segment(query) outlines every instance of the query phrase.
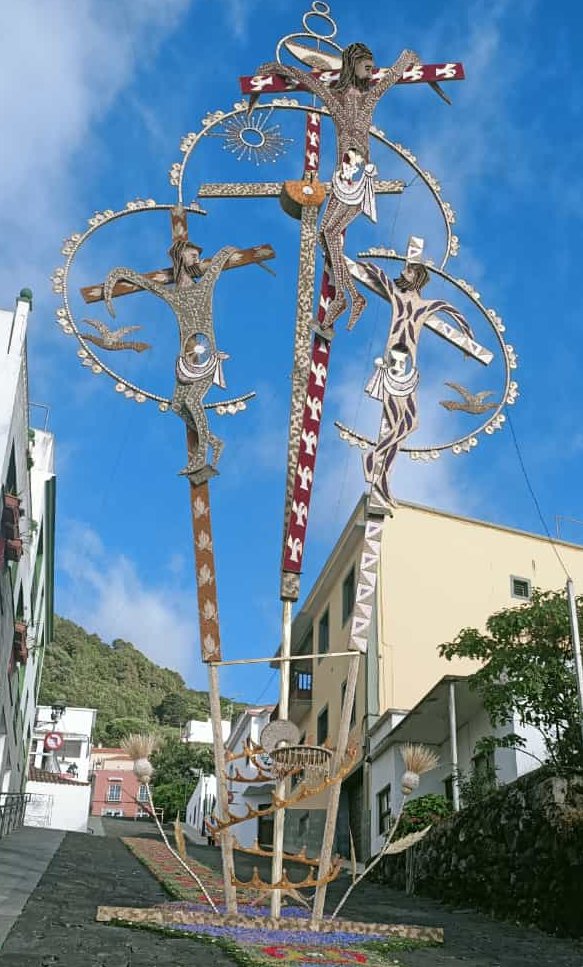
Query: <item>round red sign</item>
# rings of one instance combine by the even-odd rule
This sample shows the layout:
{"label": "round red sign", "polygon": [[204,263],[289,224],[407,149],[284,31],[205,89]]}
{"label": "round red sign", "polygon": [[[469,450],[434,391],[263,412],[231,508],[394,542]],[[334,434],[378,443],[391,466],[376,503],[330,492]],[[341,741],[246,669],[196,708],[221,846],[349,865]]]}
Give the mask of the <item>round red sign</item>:
{"label": "round red sign", "polygon": [[58,751],[62,746],[64,741],[61,733],[55,732],[51,732],[46,735],[44,741],[44,746],[45,750],[50,751]]}

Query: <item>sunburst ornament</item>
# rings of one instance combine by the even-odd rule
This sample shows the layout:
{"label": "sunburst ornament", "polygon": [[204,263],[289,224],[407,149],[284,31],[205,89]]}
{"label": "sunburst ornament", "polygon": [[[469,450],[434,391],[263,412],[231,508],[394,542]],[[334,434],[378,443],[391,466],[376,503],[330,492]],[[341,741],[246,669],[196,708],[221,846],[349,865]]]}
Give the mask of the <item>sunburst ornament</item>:
{"label": "sunburst ornament", "polygon": [[246,114],[237,115],[226,120],[223,126],[223,130],[214,135],[224,139],[224,148],[234,154],[238,160],[252,161],[256,164],[274,162],[286,152],[293,139],[283,136],[280,124],[268,124],[274,109],[270,109],[263,112],[255,112],[250,117]]}

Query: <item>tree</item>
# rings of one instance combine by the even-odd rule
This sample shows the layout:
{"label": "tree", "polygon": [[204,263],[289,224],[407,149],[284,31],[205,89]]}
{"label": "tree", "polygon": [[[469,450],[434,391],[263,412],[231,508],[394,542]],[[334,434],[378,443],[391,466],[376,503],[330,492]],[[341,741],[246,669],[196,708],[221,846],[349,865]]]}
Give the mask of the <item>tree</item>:
{"label": "tree", "polygon": [[192,703],[188,696],[178,691],[174,691],[165,695],[162,702],[153,710],[160,723],[178,727],[185,724],[188,720],[194,718],[193,712]]}
{"label": "tree", "polygon": [[[127,734],[123,721],[133,720],[130,732],[165,731],[189,719],[207,720],[209,713],[209,693],[188,689],[178,672],[156,666],[130,642],[117,638],[110,646],[72,622],[55,615],[54,640],[47,644],[44,657],[39,704],[51,705],[54,700],[63,698],[68,706],[89,707],[98,709],[94,741],[116,745],[123,734]],[[243,707],[222,697],[221,705],[224,712],[230,705],[235,716]],[[158,719],[157,709],[162,710],[163,720]]]}
{"label": "tree", "polygon": [[[521,725],[535,727],[543,737],[550,763],[557,769],[583,768],[583,748],[576,681],[570,635],[569,612],[565,593],[534,590],[530,602],[519,607],[503,610],[491,616],[486,623],[486,634],[470,627],[463,629],[452,642],[440,645],[440,654],[450,660],[455,657],[478,659],[486,664],[470,678],[470,686],[478,691],[494,726],[507,724],[515,712]],[[500,740],[491,737],[480,745],[481,752],[496,745],[521,747],[525,739],[513,734]],[[580,627],[583,598],[577,601]]]}
{"label": "tree", "polygon": [[151,727],[147,720],[131,717],[107,719],[102,723],[97,723],[94,737],[96,741],[100,741],[109,746],[114,747],[118,747],[121,740],[131,734],[142,734],[150,731]]}
{"label": "tree", "polygon": [[214,757],[212,747],[204,744],[186,743],[180,741],[175,738],[167,738],[158,750],[153,754],[151,759],[154,770],[154,781],[157,785],[172,782],[183,782],[187,779],[192,779],[193,771],[199,770],[207,774],[214,772]]}
{"label": "tree", "polygon": [[152,796],[154,805],[157,809],[162,808],[164,815],[164,823],[168,823],[173,821],[178,813],[183,820],[185,818],[186,806],[189,798],[192,793],[192,787],[190,790],[186,783],[171,782],[152,786]]}
{"label": "tree", "polygon": [[184,743],[173,737],[165,739],[160,748],[152,754],[151,759],[154,770],[152,785],[153,798],[156,806],[164,809],[166,819],[175,817],[177,810],[184,814],[186,805],[196,786],[201,771],[207,774],[214,772],[214,758],[212,746]]}
{"label": "tree", "polygon": [[444,795],[430,793],[405,803],[394,838],[395,841],[403,837],[421,830],[429,825],[433,825],[452,814],[453,808]]}

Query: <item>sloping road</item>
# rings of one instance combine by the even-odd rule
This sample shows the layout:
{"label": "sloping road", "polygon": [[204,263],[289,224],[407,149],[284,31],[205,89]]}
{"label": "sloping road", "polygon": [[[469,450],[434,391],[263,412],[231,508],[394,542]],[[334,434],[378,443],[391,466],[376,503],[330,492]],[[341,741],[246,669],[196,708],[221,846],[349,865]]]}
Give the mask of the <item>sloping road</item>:
{"label": "sloping road", "polygon": [[[188,965],[220,967],[233,967],[231,959],[218,950],[187,939],[167,937],[148,932],[95,923],[97,905],[148,906],[169,899],[158,884],[119,841],[119,835],[152,835],[150,826],[120,821],[105,821],[106,837],[66,833],[0,950],[1,967],[182,967]],[[450,910],[433,901],[413,897],[366,882],[355,891],[343,911],[344,917],[361,920],[441,925],[446,929],[444,946],[397,953],[394,957],[409,967],[583,967],[583,943],[550,937],[537,930],[494,921],[474,912]],[[201,863],[220,868],[220,854],[215,848],[190,846],[189,850]],[[336,903],[349,881],[346,876],[328,890],[330,904]],[[253,864],[245,857],[238,857],[237,872],[242,879],[250,878]],[[9,840],[0,843],[0,895],[3,891],[2,848]],[[18,862],[13,840],[12,862]]]}

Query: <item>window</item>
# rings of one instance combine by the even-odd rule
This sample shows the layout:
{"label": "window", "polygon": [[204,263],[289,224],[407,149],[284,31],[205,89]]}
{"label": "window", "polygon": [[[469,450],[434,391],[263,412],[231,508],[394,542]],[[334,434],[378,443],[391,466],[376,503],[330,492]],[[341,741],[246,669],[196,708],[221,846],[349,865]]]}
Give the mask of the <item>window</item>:
{"label": "window", "polygon": [[531,583],[528,579],[514,576],[511,576],[511,593],[512,597],[519,598],[523,600],[528,600],[531,596]]}
{"label": "window", "polygon": [[444,791],[445,797],[449,804],[453,804],[454,795],[453,794],[453,775],[449,775],[444,781]]}
{"label": "window", "polygon": [[496,772],[494,750],[486,752],[482,752],[472,758],[472,769],[475,775],[479,775],[486,780],[496,781]]}
{"label": "window", "polygon": [[37,660],[35,672],[34,691],[35,701],[38,705],[38,698],[40,686],[40,676],[41,676],[43,649],[45,644],[44,627],[43,628],[38,646],[40,657],[37,656]]}
{"label": "window", "polygon": [[318,636],[318,654],[321,655],[326,654],[329,650],[329,609],[327,609],[319,621]]}
{"label": "window", "polygon": [[121,802],[121,794],[122,788],[121,783],[110,783],[108,788],[107,799],[108,802]]}
{"label": "window", "polygon": [[378,832],[381,836],[389,832],[391,816],[391,785],[387,784],[377,795],[378,817]]}
{"label": "window", "polygon": [[32,582],[31,597],[33,610],[34,610],[36,603],[38,589],[43,569],[44,547],[44,524],[42,521],[38,539],[36,557],[34,564],[33,578]]}
{"label": "window", "polygon": [[346,577],[343,583],[342,590],[342,624],[344,625],[352,613],[354,605],[355,587],[355,571],[354,565]]}
{"label": "window", "polygon": [[322,745],[328,736],[328,707],[327,705],[319,712],[317,720],[317,744]]}
{"label": "window", "polygon": [[140,784],[138,791],[138,795],[137,797],[140,802],[148,802],[148,788],[146,784]]}
{"label": "window", "polygon": [[5,483],[5,492],[13,494],[17,494],[17,479],[15,453],[15,446],[13,442],[11,450],[8,470]]}
{"label": "window", "polygon": [[70,740],[66,739],[63,744],[60,755],[65,758],[81,758],[82,742],[79,740]]}
{"label": "window", "polygon": [[[356,722],[356,699],[353,703],[351,712],[350,727],[352,729]],[[341,709],[343,708],[345,699],[347,684],[347,679],[342,683],[341,690]]]}

